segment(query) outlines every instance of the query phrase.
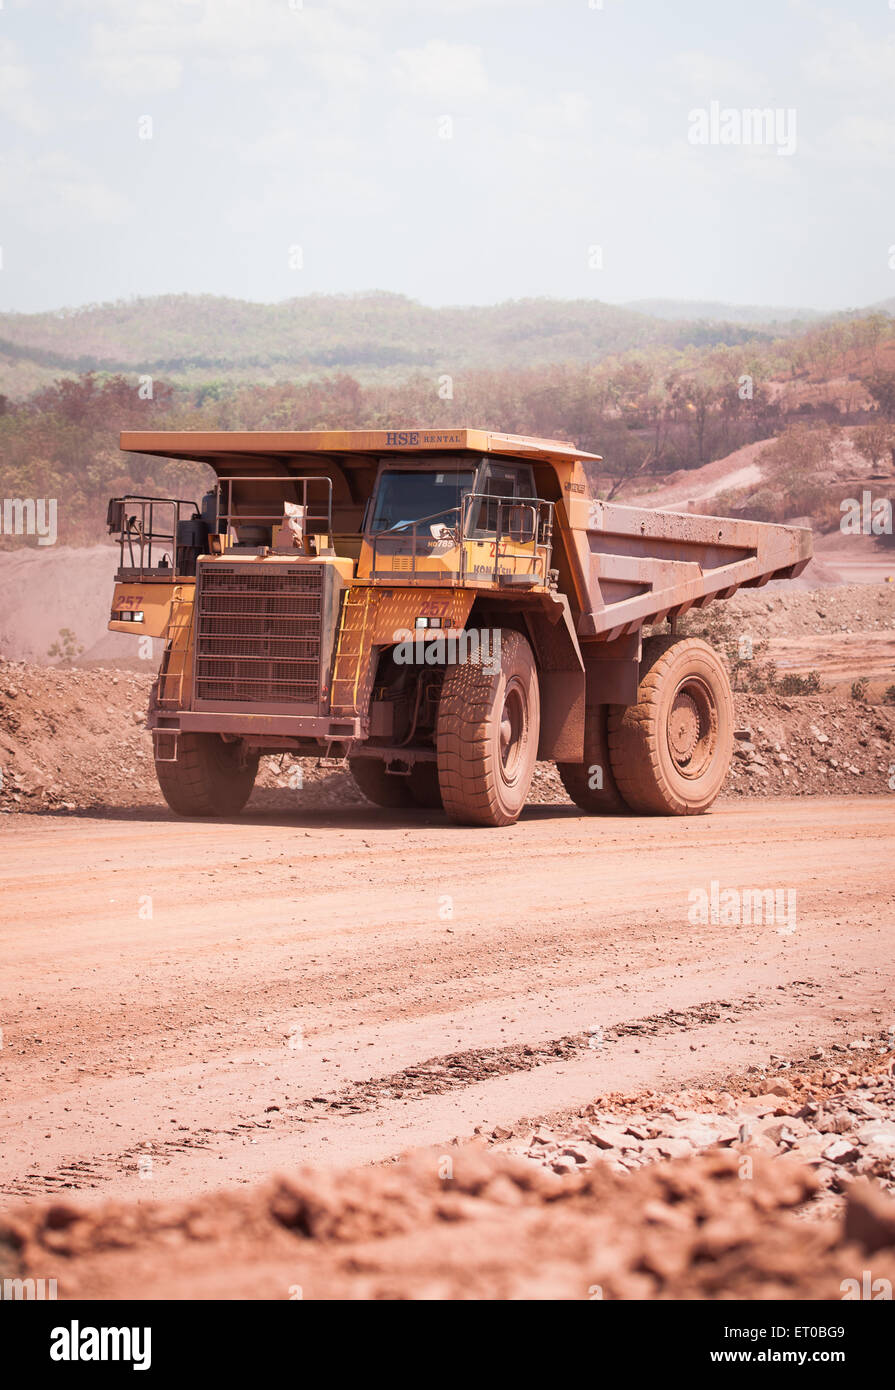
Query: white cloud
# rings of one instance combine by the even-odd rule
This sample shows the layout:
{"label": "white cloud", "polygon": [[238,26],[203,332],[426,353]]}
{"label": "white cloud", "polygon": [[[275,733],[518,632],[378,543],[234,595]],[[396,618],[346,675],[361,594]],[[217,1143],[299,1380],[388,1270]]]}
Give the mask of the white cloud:
{"label": "white cloud", "polygon": [[473,45],[452,43],[442,40],[430,40],[422,47],[414,49],[400,49],[395,53],[392,71],[398,87],[413,95],[439,102],[451,111],[489,95],[489,85],[481,49]]}
{"label": "white cloud", "polygon": [[824,44],[802,63],[803,72],[809,80],[830,92],[850,92],[860,99],[876,89],[881,89],[890,96],[895,85],[895,34],[882,39],[864,34],[854,22],[838,22],[825,15],[823,20],[825,31]]}
{"label": "white cloud", "polygon": [[743,61],[732,61],[720,55],[700,50],[687,50],[674,55],[663,65],[666,72],[686,89],[686,93],[711,99],[729,100],[731,94],[739,94],[753,102],[758,102],[767,86],[766,80],[749,71]]}
{"label": "white cloud", "polygon": [[346,88],[358,89],[368,84],[373,74],[373,67],[368,57],[360,52],[348,53],[340,51],[336,48],[323,48],[306,53],[305,60],[309,68],[327,85],[344,94]]}
{"label": "white cloud", "polygon": [[592,111],[592,102],[583,92],[558,92],[551,100],[538,102],[532,109],[529,123],[543,135],[565,135],[584,129]]}
{"label": "white cloud", "polygon": [[29,131],[38,132],[45,128],[48,122],[47,114],[44,108],[37,100],[33,92],[31,71],[21,59],[20,51],[14,43],[7,39],[0,39],[0,110],[7,118]]}
{"label": "white cloud", "polygon": [[895,88],[895,33],[884,36],[865,34],[856,23],[824,14],[820,20],[823,31],[822,43],[801,63],[802,74],[816,112],[815,133],[809,149],[812,158],[852,172],[856,166],[879,166],[889,181],[895,152],[895,129],[892,118],[892,99]]}
{"label": "white cloud", "polygon": [[60,238],[75,224],[92,225],[122,224],[128,220],[131,210],[128,200],[106,184],[101,178],[79,161],[61,152],[45,153],[33,156],[18,152],[0,158],[0,202],[15,208],[22,219],[36,227],[58,226]]}
{"label": "white cloud", "polygon": [[853,112],[844,116],[830,131],[823,151],[826,156],[850,166],[856,163],[877,164],[883,167],[891,178],[891,170],[895,157],[895,127],[890,119],[870,114]]}
{"label": "white cloud", "polygon": [[170,91],[179,87],[183,73],[183,60],[175,54],[143,49],[122,47],[117,36],[100,25],[94,32],[93,53],[89,67],[107,88],[135,95]]}
{"label": "white cloud", "polygon": [[104,8],[104,19],[92,26],[87,68],[112,90],[144,93],[170,90],[180,86],[187,64],[194,61],[205,72],[219,70],[236,80],[261,81],[269,71],[265,58],[292,51],[296,63],[315,68],[325,76],[354,79],[364,72],[360,56],[376,44],[375,37],[324,7],[292,8],[283,0],[216,0],[208,5],[199,0],[138,0],[124,8],[118,0],[98,0],[89,7],[94,15],[98,4]]}
{"label": "white cloud", "polygon": [[[547,0],[426,0],[426,9],[431,13],[448,16],[454,15],[461,16],[477,11],[492,9],[539,9],[547,5]],[[334,8],[369,18],[379,17],[388,18],[395,15],[420,12],[420,0],[329,0]]]}

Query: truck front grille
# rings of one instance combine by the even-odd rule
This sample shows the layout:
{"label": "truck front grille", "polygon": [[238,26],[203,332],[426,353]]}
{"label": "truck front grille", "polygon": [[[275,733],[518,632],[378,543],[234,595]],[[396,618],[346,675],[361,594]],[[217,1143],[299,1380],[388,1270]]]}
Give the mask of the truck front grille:
{"label": "truck front grille", "polygon": [[320,691],[320,653],[325,567],[313,564],[289,566],[274,562],[269,569],[213,562],[199,565],[196,600],[195,693],[197,704],[241,702],[269,705],[317,705]]}

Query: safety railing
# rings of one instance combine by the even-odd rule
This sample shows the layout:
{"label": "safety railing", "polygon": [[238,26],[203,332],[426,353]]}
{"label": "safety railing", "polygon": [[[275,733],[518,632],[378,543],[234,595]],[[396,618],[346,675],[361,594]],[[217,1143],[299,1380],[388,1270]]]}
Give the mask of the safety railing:
{"label": "safety railing", "polygon": [[[464,493],[459,506],[421,518],[398,529],[368,533],[367,539],[372,548],[371,577],[394,579],[396,574],[412,578],[424,574],[427,583],[493,582],[498,583],[546,583],[552,551],[554,503],[537,498],[503,499],[487,493]],[[456,563],[437,570],[419,568],[419,561],[450,557],[456,553]],[[483,543],[489,550],[489,564],[482,561],[480,547]],[[388,558],[392,562],[389,569],[379,567]]]}
{"label": "safety railing", "polygon": [[118,582],[141,581],[153,578],[183,578],[190,574],[188,564],[181,564],[178,553],[181,524],[198,516],[199,508],[193,500],[127,495],[109,500],[107,516],[109,534],[117,534],[119,539],[119,567],[117,578]]}
{"label": "safety railing", "polygon": [[[220,533],[227,533],[231,527],[238,531],[247,526],[268,528],[272,530],[283,521],[284,501],[294,499],[281,496],[275,499],[242,503],[233,493],[234,484],[277,484],[282,488],[294,489],[301,485],[301,505],[304,510],[304,532],[332,532],[333,484],[330,478],[316,475],[296,476],[254,474],[221,478],[216,489],[216,530]],[[325,492],[325,500],[311,498],[309,490],[316,488]],[[261,510],[245,510],[244,506]]]}

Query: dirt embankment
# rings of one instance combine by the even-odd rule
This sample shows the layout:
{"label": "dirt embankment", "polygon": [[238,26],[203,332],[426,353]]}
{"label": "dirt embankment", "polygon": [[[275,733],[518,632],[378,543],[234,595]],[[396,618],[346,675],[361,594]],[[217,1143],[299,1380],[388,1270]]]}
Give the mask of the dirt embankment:
{"label": "dirt embankment", "polygon": [[[813,639],[818,654],[837,636],[890,635],[895,639],[895,584],[865,585],[858,584],[812,590],[795,589],[786,581],[755,590],[742,589],[721,605],[711,605],[704,611],[707,615],[722,613],[732,620],[750,624],[755,636],[780,644],[791,642],[793,638]],[[895,650],[890,668],[895,677]]]}
{"label": "dirt embankment", "polygon": [[895,1204],[866,1180],[850,1189],[843,1217],[807,1224],[794,1214],[815,1191],[816,1180],[805,1167],[722,1150],[621,1175],[603,1163],[563,1178],[523,1159],[451,1148],[415,1154],[396,1167],[331,1174],[307,1169],[246,1193],[224,1193],[182,1203],[110,1204],[90,1211],[67,1201],[20,1209],[0,1219],[0,1272],[9,1278],[57,1278],[61,1298],[500,1299],[838,1299],[872,1295],[895,1283]]}
{"label": "dirt embankment", "polygon": [[[85,670],[43,668],[0,662],[0,811],[76,811],[89,808],[126,809],[162,803],[153,767],[151,736],[144,726],[151,677],[107,668]],[[738,694],[735,753],[724,795],[807,795],[889,791],[895,776],[895,706],[867,704],[826,695],[784,698],[774,695]],[[312,759],[293,764],[289,757],[264,759],[251,806],[272,811],[366,804],[346,770],[319,767]],[[529,801],[535,804],[568,804],[568,798],[551,763],[538,764]],[[302,787],[290,784],[299,768]]]}
{"label": "dirt embankment", "polygon": [[895,791],[895,707],[877,706],[817,695],[787,698],[769,695],[738,694],[735,699],[738,721],[732,764],[723,796],[818,795],[865,791]]}
{"label": "dirt embankment", "polygon": [[[41,667],[0,661],[0,811],[75,811],[87,808],[126,809],[163,803],[154,772],[151,733],[144,727],[153,675],[112,668]],[[301,806],[364,804],[347,771],[320,769],[312,762],[302,762],[302,790],[289,786],[290,760],[265,759],[255,795],[272,809],[301,797]],[[283,798],[277,799],[276,788],[283,788]]]}
{"label": "dirt embankment", "polygon": [[762,478],[760,455],[773,440],[768,438],[744,446],[725,457],[693,469],[680,469],[659,479],[637,479],[631,487],[623,489],[623,495],[619,500],[628,504],[675,511],[708,512],[710,500],[733,490],[757,486]]}
{"label": "dirt embankment", "polygon": [[[818,670],[824,690],[818,695],[736,694],[738,741],[725,795],[780,795],[891,791],[895,758],[895,704],[885,702],[888,687],[895,684],[895,586],[855,586],[813,592],[745,591],[707,613],[722,612],[729,631],[768,641],[767,654],[782,674]],[[152,763],[151,737],[143,725],[153,674],[145,662],[137,670],[108,666],[37,666],[0,660],[0,810],[74,810],[99,807],[124,809],[161,803]],[[252,805],[273,810],[364,804],[346,770],[318,768],[310,759],[300,763],[302,787],[295,787],[295,768],[288,757],[265,759]],[[566,804],[568,799],[553,765],[538,764],[530,798],[533,803]],[[867,700],[851,699],[851,683],[864,675],[868,681]]]}

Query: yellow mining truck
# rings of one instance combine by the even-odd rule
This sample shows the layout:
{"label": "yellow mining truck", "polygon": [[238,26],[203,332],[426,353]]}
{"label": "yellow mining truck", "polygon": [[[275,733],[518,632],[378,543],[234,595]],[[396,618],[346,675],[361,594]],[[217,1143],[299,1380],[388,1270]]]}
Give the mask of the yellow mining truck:
{"label": "yellow mining truck", "polygon": [[[471,429],[393,431],[124,433],[122,450],[209,464],[218,483],[201,501],[127,496],[110,501],[108,521],[121,546],[109,629],[166,639],[149,711],[158,781],[170,808],[185,816],[232,815],[249,800],[261,754],[346,760],[359,789],[376,805],[393,808],[441,807],[454,822],[490,826],[512,824],[525,805],[536,759],[555,761],[571,799],[585,811],[690,814],[706,811],[724,782],[732,750],[733,707],[724,663],[707,643],[675,634],[675,619],[692,607],[801,572],[812,554],[808,530],[611,504],[594,497],[587,466],[600,460],[568,443]],[[670,631],[642,640],[642,628],[665,620]]]}

